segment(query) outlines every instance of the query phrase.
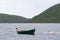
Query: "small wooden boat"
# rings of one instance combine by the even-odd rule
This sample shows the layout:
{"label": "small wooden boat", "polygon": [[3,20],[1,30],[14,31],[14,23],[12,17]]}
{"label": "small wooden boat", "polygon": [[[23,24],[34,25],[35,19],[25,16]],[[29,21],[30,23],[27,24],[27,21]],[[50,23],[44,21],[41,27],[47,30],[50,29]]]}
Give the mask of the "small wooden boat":
{"label": "small wooden boat", "polygon": [[[17,34],[30,34],[30,35],[34,35],[35,32],[35,29],[31,29],[31,30],[21,30],[21,31],[19,31],[17,30]],[[17,29],[17,28],[16,28]]]}

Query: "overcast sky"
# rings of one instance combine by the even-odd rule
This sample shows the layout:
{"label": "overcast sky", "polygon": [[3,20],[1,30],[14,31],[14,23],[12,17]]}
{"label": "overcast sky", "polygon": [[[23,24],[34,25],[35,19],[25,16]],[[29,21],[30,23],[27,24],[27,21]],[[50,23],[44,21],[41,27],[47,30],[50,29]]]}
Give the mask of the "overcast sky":
{"label": "overcast sky", "polygon": [[0,13],[4,13],[9,14],[22,16],[27,18],[31,18],[38,14],[39,14],[48,8],[58,3],[60,3],[60,0],[0,0]]}

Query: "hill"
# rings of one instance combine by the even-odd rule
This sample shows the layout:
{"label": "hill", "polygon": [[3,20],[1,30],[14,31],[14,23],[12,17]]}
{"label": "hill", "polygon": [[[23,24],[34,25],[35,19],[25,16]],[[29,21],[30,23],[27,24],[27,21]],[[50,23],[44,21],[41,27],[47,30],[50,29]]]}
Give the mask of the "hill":
{"label": "hill", "polygon": [[58,4],[57,4],[49,8],[40,14],[36,16],[29,20],[31,21],[28,22],[33,23],[60,23],[60,3]]}
{"label": "hill", "polygon": [[4,14],[0,13],[0,23],[23,23],[27,22],[28,19],[20,16],[12,15]]}

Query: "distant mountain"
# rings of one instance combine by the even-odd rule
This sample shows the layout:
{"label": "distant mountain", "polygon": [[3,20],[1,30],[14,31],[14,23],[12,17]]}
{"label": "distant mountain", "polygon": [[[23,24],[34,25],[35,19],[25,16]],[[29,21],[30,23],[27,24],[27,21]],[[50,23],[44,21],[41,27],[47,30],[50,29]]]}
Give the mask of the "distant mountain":
{"label": "distant mountain", "polygon": [[28,21],[28,19],[20,16],[12,15],[4,14],[0,13],[0,23],[24,23]]}
{"label": "distant mountain", "polygon": [[33,23],[60,23],[60,3],[58,4],[57,4],[49,8],[40,14],[36,16],[29,20],[31,21],[28,22]]}
{"label": "distant mountain", "polygon": [[0,23],[60,23],[60,3],[58,4],[57,4],[49,8],[38,15],[37,15],[31,19],[28,19],[24,17],[13,15],[4,14],[0,13]]}

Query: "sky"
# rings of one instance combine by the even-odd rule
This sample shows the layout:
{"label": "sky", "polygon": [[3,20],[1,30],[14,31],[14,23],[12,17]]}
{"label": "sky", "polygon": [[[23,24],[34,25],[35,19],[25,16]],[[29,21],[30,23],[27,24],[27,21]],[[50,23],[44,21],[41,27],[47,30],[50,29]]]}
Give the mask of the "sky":
{"label": "sky", "polygon": [[15,15],[22,16],[27,18],[31,18],[39,14],[50,7],[56,4],[60,3],[60,0],[0,0],[0,13],[10,14],[11,15]]}

